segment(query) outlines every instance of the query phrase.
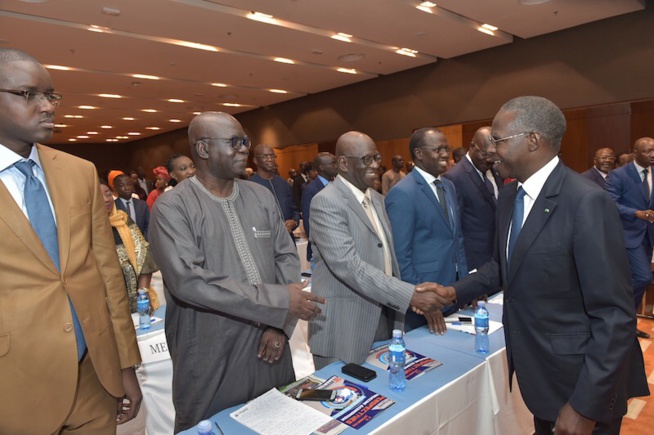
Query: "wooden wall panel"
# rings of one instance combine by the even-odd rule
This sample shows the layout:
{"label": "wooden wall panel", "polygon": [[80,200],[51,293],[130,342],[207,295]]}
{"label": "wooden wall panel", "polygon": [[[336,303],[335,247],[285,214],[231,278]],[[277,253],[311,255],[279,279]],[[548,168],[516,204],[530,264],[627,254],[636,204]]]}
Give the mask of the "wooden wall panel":
{"label": "wooden wall panel", "polygon": [[650,100],[631,103],[631,121],[630,126],[631,134],[629,144],[631,148],[634,142],[641,137],[654,137],[654,100]]}
{"label": "wooden wall panel", "polygon": [[299,145],[286,147],[281,149],[275,149],[275,154],[278,156],[277,159],[278,168],[280,176],[285,179],[289,177],[289,170],[292,168],[298,170],[300,163],[306,161],[313,161],[318,152],[318,144],[313,144]]}

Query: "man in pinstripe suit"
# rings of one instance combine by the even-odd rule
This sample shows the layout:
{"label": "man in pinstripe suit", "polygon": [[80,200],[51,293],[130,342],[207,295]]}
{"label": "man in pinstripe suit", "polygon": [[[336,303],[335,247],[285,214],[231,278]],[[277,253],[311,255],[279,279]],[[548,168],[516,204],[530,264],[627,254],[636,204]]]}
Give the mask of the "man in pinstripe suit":
{"label": "man in pinstripe suit", "polygon": [[435,293],[439,287],[432,283],[424,283],[417,286],[399,280],[399,268],[395,257],[390,226],[381,195],[370,188],[376,179],[381,157],[372,139],[361,132],[347,132],[339,138],[336,145],[338,177],[314,197],[310,206],[311,240],[315,265],[312,281],[312,293],[330,299],[324,310],[309,325],[309,343],[317,369],[339,360],[349,363],[363,363],[374,341],[389,339],[392,329],[403,329],[404,314],[411,305],[425,312],[432,330],[436,320],[436,311],[452,301],[451,293]]}

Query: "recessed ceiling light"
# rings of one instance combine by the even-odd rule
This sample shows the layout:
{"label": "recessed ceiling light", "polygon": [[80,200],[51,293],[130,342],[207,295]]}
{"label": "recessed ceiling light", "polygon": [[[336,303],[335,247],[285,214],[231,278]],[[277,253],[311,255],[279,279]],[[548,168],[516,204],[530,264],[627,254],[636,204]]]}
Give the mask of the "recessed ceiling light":
{"label": "recessed ceiling light", "polygon": [[152,75],[140,74],[132,74],[131,76],[135,78],[153,80],[160,80],[160,77]]}
{"label": "recessed ceiling light", "polygon": [[275,57],[273,60],[277,62],[289,64],[295,64],[295,61],[294,61],[290,59],[279,57]]}
{"label": "recessed ceiling light", "polygon": [[160,130],[160,128],[158,127],[146,127],[147,130]]}
{"label": "recessed ceiling light", "polygon": [[96,106],[82,105],[77,107],[80,109],[89,110],[97,109],[97,107]]}
{"label": "recessed ceiling light", "polygon": [[339,72],[351,74],[357,74],[357,73],[356,69],[344,68],[338,68],[337,71]]}
{"label": "recessed ceiling light", "polygon": [[352,42],[351,39],[353,35],[348,34],[340,32],[339,33],[332,35],[331,38],[345,42]]}
{"label": "recessed ceiling light", "polygon": [[44,65],[47,69],[65,71],[70,71],[71,69],[72,68],[64,66],[56,65]]}
{"label": "recessed ceiling light", "polygon": [[104,26],[94,25],[89,25],[88,30],[93,32],[102,33],[109,32],[110,30],[110,28]]}
{"label": "recessed ceiling light", "polygon": [[477,28],[477,30],[483,33],[493,36],[495,36],[493,31],[490,30],[482,26],[481,26]]}
{"label": "recessed ceiling light", "polygon": [[80,115],[64,115],[65,118],[69,118],[80,119],[84,118],[84,116]]}
{"label": "recessed ceiling light", "polygon": [[142,134],[139,132],[128,132],[128,134],[127,132],[128,136],[137,136]]}
{"label": "recessed ceiling light", "polygon": [[55,124],[55,127],[60,128],[64,128],[69,126],[65,124],[64,124]]}
{"label": "recessed ceiling light", "polygon": [[107,125],[102,125],[101,128],[104,129],[109,129],[113,128],[113,126]]}
{"label": "recessed ceiling light", "polygon": [[78,140],[74,138],[70,138],[70,139],[67,140],[71,142],[75,142]]}
{"label": "recessed ceiling light", "polygon": [[417,50],[413,50],[408,48],[401,48],[395,51],[398,54],[411,57],[416,57],[416,55],[418,52]]}
{"label": "recessed ceiling light", "polygon": [[77,138],[80,139],[87,139],[90,137],[86,135],[78,135]]}
{"label": "recessed ceiling light", "polygon": [[270,89],[269,91],[272,93],[284,94],[288,93],[288,91],[279,89]]}
{"label": "recessed ceiling light", "polygon": [[224,103],[221,105],[225,106],[230,107],[241,107],[241,104],[235,103]]}
{"label": "recessed ceiling light", "polygon": [[197,111],[192,113],[194,114],[192,115],[196,115],[196,116],[201,114],[202,112]]}
{"label": "recessed ceiling light", "polygon": [[252,20],[269,23],[273,23],[276,21],[272,15],[254,11],[252,11],[246,15],[247,18]]}
{"label": "recessed ceiling light", "polygon": [[174,123],[178,123],[182,122],[181,120],[177,119],[170,119],[169,122]]}
{"label": "recessed ceiling light", "polygon": [[90,135],[96,135],[99,133],[94,131],[90,131],[85,134]]}
{"label": "recessed ceiling light", "polygon": [[107,140],[106,138],[106,142],[118,142],[118,139],[108,138]]}
{"label": "recessed ceiling light", "polygon": [[212,86],[219,87],[227,87],[228,85],[221,83],[211,83]]}
{"label": "recessed ceiling light", "polygon": [[98,94],[99,97],[106,98],[110,98],[119,99],[123,97],[121,95],[113,94]]}
{"label": "recessed ceiling light", "polygon": [[152,113],[154,113],[159,112],[155,109],[142,109],[143,112]]}
{"label": "recessed ceiling light", "polygon": [[136,119],[132,117],[131,117],[124,117],[121,119],[128,121],[132,121]]}
{"label": "recessed ceiling light", "polygon": [[173,103],[184,103],[185,101],[186,100],[176,99],[169,99],[166,101]]}
{"label": "recessed ceiling light", "polygon": [[206,51],[217,52],[219,51],[218,47],[213,46],[194,42],[184,41],[173,41],[173,44],[189,48],[197,49]]}
{"label": "recessed ceiling light", "polygon": [[482,27],[491,31],[495,31],[499,29],[495,26],[488,24],[483,24]]}

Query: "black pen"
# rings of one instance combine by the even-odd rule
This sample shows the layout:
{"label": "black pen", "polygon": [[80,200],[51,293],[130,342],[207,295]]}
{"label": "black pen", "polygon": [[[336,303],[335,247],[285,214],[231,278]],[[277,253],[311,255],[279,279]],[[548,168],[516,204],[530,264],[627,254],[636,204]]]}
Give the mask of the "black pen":
{"label": "black pen", "polygon": [[457,317],[455,318],[446,318],[444,319],[446,323],[472,323],[472,318],[470,317]]}
{"label": "black pen", "polygon": [[215,424],[220,433],[220,435],[224,435],[224,433],[218,424],[218,422],[215,422]]}

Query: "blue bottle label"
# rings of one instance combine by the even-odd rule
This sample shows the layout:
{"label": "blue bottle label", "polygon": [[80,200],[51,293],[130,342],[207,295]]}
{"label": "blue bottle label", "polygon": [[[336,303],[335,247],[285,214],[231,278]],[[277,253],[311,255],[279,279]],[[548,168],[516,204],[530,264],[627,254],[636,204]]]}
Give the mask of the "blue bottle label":
{"label": "blue bottle label", "polygon": [[475,327],[488,328],[489,326],[489,321],[488,317],[475,317]]}

